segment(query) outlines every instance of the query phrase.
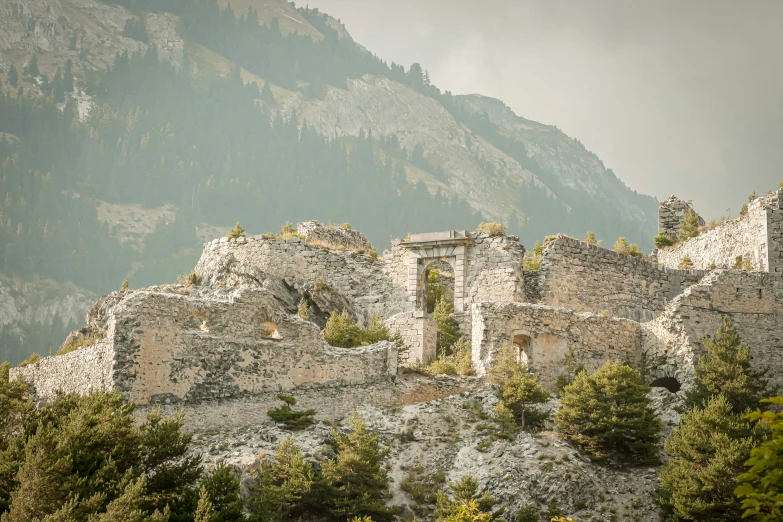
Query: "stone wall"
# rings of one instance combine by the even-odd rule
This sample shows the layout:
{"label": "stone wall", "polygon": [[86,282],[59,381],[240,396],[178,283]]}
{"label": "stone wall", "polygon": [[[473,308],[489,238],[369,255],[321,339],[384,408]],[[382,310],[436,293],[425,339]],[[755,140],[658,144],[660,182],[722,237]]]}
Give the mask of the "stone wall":
{"label": "stone wall", "polygon": [[684,222],[685,214],[690,211],[698,215],[699,226],[706,225],[704,219],[695,212],[690,203],[682,200],[673,195],[660,203],[658,214],[658,229],[670,237],[675,238],[679,232],[681,224]]}
{"label": "stone wall", "polygon": [[704,352],[703,339],[707,336],[714,336],[725,316],[738,328],[743,343],[751,347],[752,362],[755,369],[769,369],[769,376],[779,383],[783,383],[783,304],[780,291],[781,282],[779,277],[761,273],[750,273],[739,271],[715,271],[672,301],[661,316],[644,326],[644,352],[652,377],[674,377],[685,386],[693,382],[693,367]]}
{"label": "stone wall", "polygon": [[298,222],[297,229],[297,233],[305,237],[306,241],[310,243],[321,243],[333,247],[338,247],[350,250],[363,250],[368,253],[373,250],[373,246],[367,238],[358,231],[342,225],[324,225],[317,221]]}
{"label": "stone wall", "polygon": [[[456,312],[467,310],[471,304],[486,301],[524,301],[522,262],[525,250],[516,236],[492,237],[484,233],[451,232],[422,234],[410,241],[394,240],[390,251],[385,251],[383,257],[376,261],[360,253],[315,247],[297,238],[283,239],[266,239],[260,236],[236,239],[222,238],[206,244],[196,269],[204,278],[206,284],[231,284],[225,277],[227,264],[243,265],[245,274],[257,270],[280,277],[297,290],[306,289],[320,279],[332,289],[349,299],[367,318],[373,312],[387,319],[399,313],[421,309],[426,297],[426,271],[431,264],[446,262],[454,269],[455,277],[454,299]],[[434,239],[458,234],[458,238]]]}
{"label": "stone wall", "polygon": [[515,350],[521,359],[526,360],[531,370],[538,373],[544,386],[550,389],[554,387],[558,376],[567,374],[580,364],[589,372],[595,371],[608,361],[619,361],[639,365],[641,361],[641,325],[637,322],[590,313],[578,313],[563,309],[527,303],[481,303],[473,306],[473,365],[479,374],[485,373],[495,364],[500,353],[506,349]]}
{"label": "stone wall", "polygon": [[412,311],[395,315],[387,320],[386,324],[392,334],[399,334],[406,349],[399,354],[399,364],[404,366],[419,363],[426,365],[435,359],[436,355],[437,323],[432,316],[429,316],[422,311]]}
{"label": "stone wall", "polygon": [[714,264],[716,268],[723,269],[733,268],[736,262],[746,256],[750,261],[752,270],[783,275],[783,188],[778,191],[756,199],[748,204],[748,212],[694,238],[656,251],[657,262],[665,267],[676,268],[685,256],[690,258],[695,268],[708,269]]}
{"label": "stone wall", "polygon": [[[397,374],[397,347],[389,342],[353,349],[334,348],[326,344],[317,325],[282,312],[273,295],[263,290],[246,290],[206,296],[190,295],[191,291],[180,287],[180,291],[135,291],[110,304],[105,325],[107,350],[103,351],[97,346],[59,357],[49,357],[34,365],[17,370],[32,381],[40,397],[49,397],[58,389],[86,390],[85,385],[72,386],[72,360],[78,360],[82,373],[77,376],[88,382],[99,382],[92,375],[104,375],[103,380],[139,404],[187,404],[322,387],[359,385],[388,380]],[[110,356],[91,357],[98,352]]]}
{"label": "stone wall", "polygon": [[618,253],[565,236],[559,236],[545,245],[541,269],[537,278],[530,278],[531,286],[526,289],[527,293],[548,305],[565,307],[577,311],[607,312],[611,315],[642,322],[652,320],[657,312],[665,310],[666,303],[700,280],[708,271],[662,269],[647,261]]}
{"label": "stone wall", "polygon": [[92,346],[75,351],[64,355],[44,358],[37,363],[11,369],[10,376],[13,380],[19,374],[27,381],[34,384],[37,396],[41,398],[51,398],[58,392],[86,394],[95,391],[105,391],[113,389],[115,385],[114,364],[115,355],[112,344],[103,340]]}

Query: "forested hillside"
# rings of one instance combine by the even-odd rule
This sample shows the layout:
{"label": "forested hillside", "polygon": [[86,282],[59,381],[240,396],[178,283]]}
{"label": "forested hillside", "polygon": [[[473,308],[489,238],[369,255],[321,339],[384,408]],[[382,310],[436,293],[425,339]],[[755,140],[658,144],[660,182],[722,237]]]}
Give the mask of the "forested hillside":
{"label": "forested hillside", "polygon": [[[532,146],[525,135],[511,133],[484,111],[478,111],[431,84],[422,67],[387,64],[353,41],[335,20],[315,10],[297,10],[310,29],[300,34],[282,29],[274,17],[266,25],[252,5],[240,16],[228,6],[222,9],[215,0],[127,0],[99,3],[63,1],[59,7],[32,2],[24,6],[0,0],[0,191],[0,285],[13,288],[17,281],[45,281],[47,285],[73,283],[91,297],[115,289],[127,278],[134,287],[170,282],[193,267],[205,237],[238,221],[252,234],[277,230],[283,222],[310,219],[355,225],[382,249],[391,237],[403,237],[410,231],[473,228],[482,220],[499,220],[527,243],[550,233],[581,234],[590,229],[609,241],[621,235],[647,246],[654,232],[655,199],[637,195],[618,180],[612,192],[600,184],[572,185],[564,178],[568,165],[582,161],[579,147],[551,162],[560,147],[546,148],[546,139]],[[425,107],[435,133],[449,129],[432,140],[397,117],[406,107],[388,106],[389,112],[331,125],[319,111],[347,117],[358,82],[376,84],[383,77],[401,96]],[[0,323],[0,358],[18,362],[31,352],[49,353],[73,325],[39,314],[26,322]],[[119,211],[161,216],[137,234],[114,218]],[[553,127],[540,126],[538,133],[573,142]],[[586,176],[606,176],[598,158]]]}

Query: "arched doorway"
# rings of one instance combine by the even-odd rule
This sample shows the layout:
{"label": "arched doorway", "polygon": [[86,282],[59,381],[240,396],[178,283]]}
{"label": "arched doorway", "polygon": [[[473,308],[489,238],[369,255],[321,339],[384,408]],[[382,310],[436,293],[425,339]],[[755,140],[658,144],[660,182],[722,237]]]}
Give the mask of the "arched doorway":
{"label": "arched doorway", "polygon": [[451,303],[453,312],[454,294],[454,270],[451,264],[444,259],[432,260],[422,271],[422,279],[420,286],[422,293],[418,305],[420,309],[425,310],[428,314],[432,314],[439,299]]}

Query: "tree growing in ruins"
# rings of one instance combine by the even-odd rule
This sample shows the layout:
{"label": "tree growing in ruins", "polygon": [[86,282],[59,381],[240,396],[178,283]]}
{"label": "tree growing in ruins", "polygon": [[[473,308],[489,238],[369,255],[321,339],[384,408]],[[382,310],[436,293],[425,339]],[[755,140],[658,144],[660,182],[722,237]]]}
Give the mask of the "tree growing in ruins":
{"label": "tree growing in ruins", "polygon": [[577,374],[573,382],[565,387],[561,395],[561,408],[555,416],[555,421],[565,435],[578,444],[595,460],[605,460],[612,455],[629,458],[638,463],[655,463],[658,459],[656,446],[660,438],[661,424],[647,397],[649,386],[637,370],[618,362],[608,362],[591,376],[584,371]]}
{"label": "tree growing in ruins", "polygon": [[665,443],[665,449],[672,457],[661,471],[662,509],[679,520],[701,521],[705,520],[726,522],[740,520],[742,516],[740,503],[733,493],[737,485],[736,478],[745,470],[744,465],[753,449],[767,437],[767,429],[763,423],[751,423],[744,416],[735,412],[732,403],[723,394],[710,397],[703,407],[697,406],[683,417],[679,427]]}
{"label": "tree growing in ruins", "polygon": [[693,210],[689,209],[685,212],[683,221],[680,225],[680,231],[677,236],[679,241],[684,241],[688,239],[696,237],[700,235],[699,225],[699,217]]}
{"label": "tree growing in ruins", "polygon": [[643,258],[644,254],[640,250],[637,243],[629,244],[625,238],[625,237],[620,236],[613,246],[614,251],[621,254],[626,255],[637,258]]}
{"label": "tree growing in ruins", "polygon": [[738,329],[732,325],[728,318],[724,318],[714,337],[707,337],[702,341],[707,354],[698,359],[695,374],[695,385],[686,395],[685,403],[688,408],[704,406],[711,398],[721,394],[725,396],[735,414],[741,414],[758,407],[760,399],[769,393],[769,383],[765,377],[767,370],[752,370],[750,348],[742,344]]}
{"label": "tree growing in ruins", "polygon": [[500,390],[499,395],[503,402],[514,414],[517,424],[523,428],[537,425],[544,419],[544,415],[537,411],[531,410],[529,406],[542,403],[548,399],[549,395],[541,386],[537,375],[529,375],[527,364],[517,360],[510,350],[503,350],[496,365],[492,369],[490,374],[493,383],[499,386]]}

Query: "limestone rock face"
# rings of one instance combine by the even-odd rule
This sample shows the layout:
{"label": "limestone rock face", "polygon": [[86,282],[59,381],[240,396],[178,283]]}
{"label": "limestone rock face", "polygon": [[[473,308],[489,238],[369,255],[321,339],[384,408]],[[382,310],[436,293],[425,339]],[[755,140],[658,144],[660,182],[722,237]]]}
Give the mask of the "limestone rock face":
{"label": "limestone rock face", "polygon": [[[491,409],[498,403],[494,390],[484,379],[470,378],[428,377],[404,375],[398,378],[396,385],[400,409],[388,409],[366,403],[357,409],[369,426],[380,433],[383,444],[392,450],[388,458],[391,496],[388,504],[403,507],[408,514],[418,513],[420,519],[426,519],[416,501],[401,488],[403,481],[417,477],[426,481],[441,472],[446,473],[441,487],[466,475],[476,478],[480,487],[503,503],[506,518],[513,521],[517,513],[528,505],[542,512],[554,501],[564,513],[583,521],[604,521],[616,510],[619,520],[656,521],[657,517],[652,494],[657,485],[657,467],[627,468],[594,464],[555,431],[551,423],[540,433],[519,432],[508,440],[489,441],[490,434],[484,426],[493,426]],[[301,432],[291,432],[267,422],[250,426],[230,426],[220,432],[195,427],[194,450],[209,464],[225,461],[235,466],[249,479],[246,469],[274,456],[275,445],[291,436],[307,455],[328,449],[330,427],[321,422]],[[668,424],[679,419],[672,408],[682,401],[662,388],[650,393],[659,415]],[[339,430],[347,429],[347,415],[334,419],[329,408],[318,412],[318,417],[339,421]],[[551,412],[559,408],[559,399],[552,399],[544,407]],[[479,413],[490,418],[481,420]]]}
{"label": "limestone rock face", "polygon": [[[533,173],[525,169],[515,160],[461,124],[437,101],[401,84],[384,77],[365,75],[361,79],[348,79],[348,89],[329,88],[322,99],[307,100],[301,95],[293,96],[285,101],[281,111],[286,117],[297,112],[303,122],[329,138],[358,135],[362,132],[378,137],[396,136],[409,153],[419,144],[430,163],[438,166],[447,174],[444,182],[431,177],[424,178],[428,186],[441,188],[465,198],[486,217],[507,222],[526,222],[526,217],[512,199],[521,191],[532,186],[537,187],[550,199],[557,198]],[[476,158],[493,165],[502,175],[493,177],[486,174]]]}

